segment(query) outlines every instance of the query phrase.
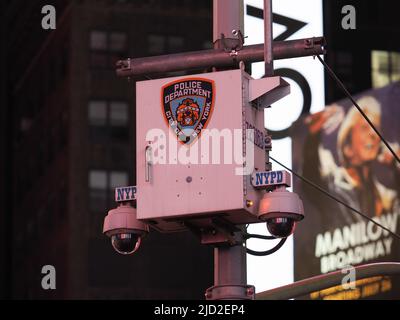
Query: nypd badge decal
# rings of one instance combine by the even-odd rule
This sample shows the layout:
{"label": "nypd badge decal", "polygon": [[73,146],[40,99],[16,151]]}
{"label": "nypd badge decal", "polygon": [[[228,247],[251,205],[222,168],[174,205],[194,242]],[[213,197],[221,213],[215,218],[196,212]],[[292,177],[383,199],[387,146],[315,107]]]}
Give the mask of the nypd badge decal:
{"label": "nypd badge decal", "polygon": [[215,86],[212,80],[200,78],[187,78],[169,83],[162,87],[162,101],[163,113],[168,125],[176,135],[178,140],[185,145],[189,145],[194,142],[196,138],[200,136],[201,132],[207,125],[213,111],[214,105]]}

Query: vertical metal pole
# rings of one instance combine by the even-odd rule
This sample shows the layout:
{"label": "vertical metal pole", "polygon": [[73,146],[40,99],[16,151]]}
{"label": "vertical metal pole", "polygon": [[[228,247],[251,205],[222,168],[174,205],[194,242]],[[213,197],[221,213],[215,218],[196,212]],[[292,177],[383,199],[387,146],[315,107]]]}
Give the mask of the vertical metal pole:
{"label": "vertical metal pole", "polygon": [[232,30],[240,30],[244,35],[244,23],[243,4],[243,0],[214,0],[213,5],[213,38],[214,48],[218,49],[223,48],[221,41],[222,35],[223,34],[225,38],[232,38]]}
{"label": "vertical metal pole", "polygon": [[[245,287],[247,282],[246,257],[246,253],[245,248],[241,245],[237,245],[235,246],[222,246],[214,248],[214,286],[241,286]],[[221,48],[221,34],[228,38],[232,36],[232,30],[241,30],[243,33],[243,0],[214,0],[213,7],[214,10],[213,15],[214,47],[217,48]],[[235,287],[231,290],[229,289],[220,296],[224,297],[235,296]],[[238,238],[241,239],[240,235]]]}
{"label": "vertical metal pole", "polygon": [[264,0],[264,12],[263,10],[264,16],[264,51],[265,73],[265,77],[273,76],[274,72],[273,71],[273,57],[272,44],[273,40],[272,13],[272,0]]}
{"label": "vertical metal pole", "polygon": [[246,266],[246,253],[245,248],[241,245],[230,247],[218,247],[214,249],[214,286],[227,285],[246,285],[247,281]]}

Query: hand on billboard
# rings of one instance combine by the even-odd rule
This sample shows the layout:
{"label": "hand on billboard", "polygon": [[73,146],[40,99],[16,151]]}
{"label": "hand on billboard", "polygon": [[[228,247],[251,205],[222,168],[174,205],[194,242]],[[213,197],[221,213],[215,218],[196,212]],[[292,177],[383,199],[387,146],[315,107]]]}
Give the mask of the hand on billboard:
{"label": "hand on billboard", "polygon": [[305,120],[306,125],[308,125],[309,131],[312,135],[318,133],[323,130],[326,134],[330,134],[337,129],[340,124],[344,118],[344,111],[342,107],[336,104],[328,106],[322,111],[308,116]]}
{"label": "hand on billboard", "polygon": [[[387,165],[391,165],[393,164],[395,160],[393,155],[383,143],[381,145],[381,153],[378,155],[377,160],[381,163]],[[400,157],[400,147],[399,143],[395,142],[397,143],[389,143],[389,144],[396,154]],[[397,167],[400,171],[400,167],[398,164]]]}

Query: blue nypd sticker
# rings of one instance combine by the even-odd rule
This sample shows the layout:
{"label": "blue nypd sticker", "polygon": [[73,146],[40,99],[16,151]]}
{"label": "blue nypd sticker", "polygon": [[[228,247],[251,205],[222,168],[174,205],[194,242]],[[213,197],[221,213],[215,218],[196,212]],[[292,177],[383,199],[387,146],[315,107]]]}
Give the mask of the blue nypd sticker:
{"label": "blue nypd sticker", "polygon": [[212,80],[201,78],[187,78],[169,83],[162,87],[162,110],[167,124],[173,131],[176,134],[177,138],[182,144],[189,145],[197,139],[201,135],[201,131],[206,127],[211,117],[214,107],[215,86]]}
{"label": "blue nypd sticker", "polygon": [[281,171],[272,171],[254,172],[252,175],[251,179],[253,187],[258,188],[262,188],[275,187],[279,185],[283,185],[287,187],[291,187],[291,178],[290,173],[284,170],[279,170]]}
{"label": "blue nypd sticker", "polygon": [[115,201],[117,202],[132,201],[136,200],[137,188],[136,186],[128,186],[126,187],[121,187],[115,188]]}

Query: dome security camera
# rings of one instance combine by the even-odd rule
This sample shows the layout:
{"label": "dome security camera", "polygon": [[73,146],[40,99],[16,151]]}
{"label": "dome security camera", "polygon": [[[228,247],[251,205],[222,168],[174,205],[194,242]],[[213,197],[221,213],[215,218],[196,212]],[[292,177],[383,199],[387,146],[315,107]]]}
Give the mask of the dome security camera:
{"label": "dome security camera", "polygon": [[284,187],[280,187],[271,192],[266,192],[262,200],[260,201],[259,212],[258,216],[261,221],[266,221],[267,228],[271,235],[277,238],[285,238],[291,235],[295,229],[296,223],[304,218],[304,211],[302,202],[297,194],[292,192],[287,191]]}
{"label": "dome security camera", "polygon": [[111,210],[110,210],[104,220],[103,233],[111,239],[111,243],[115,251],[123,255],[131,255],[139,249],[142,239],[149,231],[148,225],[142,222],[137,219],[136,210],[129,203],[125,204],[123,203],[116,208]]}

